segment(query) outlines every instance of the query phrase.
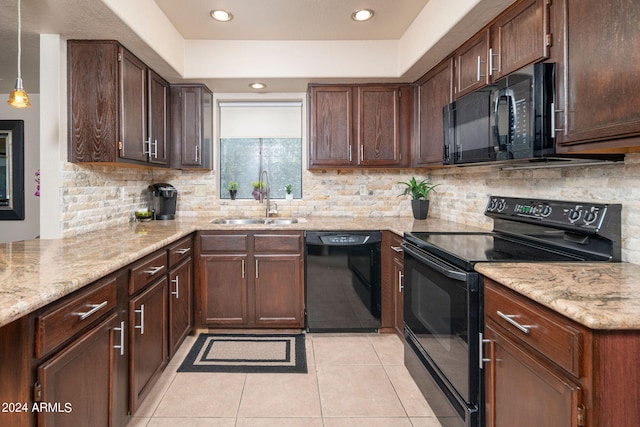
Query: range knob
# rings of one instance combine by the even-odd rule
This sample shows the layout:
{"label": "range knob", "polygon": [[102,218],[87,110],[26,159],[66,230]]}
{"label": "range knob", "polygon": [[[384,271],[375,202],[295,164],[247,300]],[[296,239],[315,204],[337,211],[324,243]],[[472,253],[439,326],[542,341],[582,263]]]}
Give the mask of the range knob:
{"label": "range knob", "polygon": [[586,212],[584,216],[584,221],[586,225],[590,225],[591,224],[597,219],[598,215],[598,211],[591,210],[591,211]]}
{"label": "range knob", "polygon": [[497,201],[497,203],[496,208],[498,212],[501,212],[505,210],[506,206],[506,201],[503,199],[501,199]]}
{"label": "range knob", "polygon": [[551,206],[550,206],[546,204],[542,206],[541,212],[541,216],[543,217],[547,217],[551,214],[552,210]]}
{"label": "range knob", "polygon": [[569,212],[568,218],[572,223],[577,221],[581,217],[582,211],[581,211],[578,206],[576,209],[571,209]]}

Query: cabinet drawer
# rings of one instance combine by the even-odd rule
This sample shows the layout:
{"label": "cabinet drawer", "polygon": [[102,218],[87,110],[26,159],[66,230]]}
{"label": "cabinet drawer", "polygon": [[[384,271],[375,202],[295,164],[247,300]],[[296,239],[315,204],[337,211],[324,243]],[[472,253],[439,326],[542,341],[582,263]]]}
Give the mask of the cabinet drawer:
{"label": "cabinet drawer", "polygon": [[572,325],[569,320],[556,313],[541,306],[509,290],[495,285],[486,280],[484,290],[484,315],[509,332],[515,337],[538,351],[546,357],[576,377],[580,377],[581,348],[583,339],[583,334],[580,329]]}
{"label": "cabinet drawer", "polygon": [[247,234],[202,234],[200,237],[201,252],[232,252],[245,253],[249,251],[249,238]]}
{"label": "cabinet drawer", "polygon": [[129,295],[133,295],[140,290],[153,281],[159,278],[167,272],[167,254],[165,250],[162,250],[146,257],[131,266],[130,270],[129,291]]}
{"label": "cabinet drawer", "polygon": [[58,303],[54,304],[36,319],[36,343],[35,347],[36,357],[40,358],[81,331],[108,312],[115,308],[117,296],[116,278],[111,278],[100,282],[86,291],[81,291],[76,295],[71,296]]}
{"label": "cabinet drawer", "polygon": [[192,238],[189,236],[169,246],[168,248],[169,266],[172,267],[176,265],[191,255],[193,251]]}
{"label": "cabinet drawer", "polygon": [[256,253],[275,253],[279,252],[294,253],[302,253],[302,244],[301,233],[292,233],[288,234],[254,234],[254,249]]}

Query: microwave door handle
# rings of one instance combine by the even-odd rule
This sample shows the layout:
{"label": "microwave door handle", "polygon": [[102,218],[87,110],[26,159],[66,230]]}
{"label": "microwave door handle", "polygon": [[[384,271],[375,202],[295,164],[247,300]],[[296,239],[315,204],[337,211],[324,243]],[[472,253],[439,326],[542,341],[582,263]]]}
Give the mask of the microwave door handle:
{"label": "microwave door handle", "polygon": [[467,273],[460,270],[454,270],[449,266],[441,262],[429,255],[421,252],[417,250],[411,245],[404,243],[402,245],[404,251],[417,259],[429,267],[452,279],[460,281],[465,281],[467,277]]}

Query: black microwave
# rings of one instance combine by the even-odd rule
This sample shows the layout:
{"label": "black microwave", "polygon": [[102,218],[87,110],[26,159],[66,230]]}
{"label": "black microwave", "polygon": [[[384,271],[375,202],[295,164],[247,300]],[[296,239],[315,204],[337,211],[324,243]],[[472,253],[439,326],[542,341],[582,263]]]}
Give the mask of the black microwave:
{"label": "black microwave", "polygon": [[453,165],[540,158],[554,154],[555,146],[553,126],[555,63],[538,63],[526,67],[500,80],[491,86],[466,95],[444,107],[444,165]]}

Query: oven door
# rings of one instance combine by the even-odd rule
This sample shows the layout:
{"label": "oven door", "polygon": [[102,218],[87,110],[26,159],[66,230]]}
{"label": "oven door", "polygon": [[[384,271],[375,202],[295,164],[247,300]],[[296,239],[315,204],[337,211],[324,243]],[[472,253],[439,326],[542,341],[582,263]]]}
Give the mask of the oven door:
{"label": "oven door", "polygon": [[479,277],[477,273],[464,271],[430,254],[410,243],[404,241],[404,269],[405,273],[404,318],[408,345],[425,365],[425,369],[429,373],[459,417],[461,426],[471,426],[477,424],[477,412],[480,405],[479,331],[480,313]]}

